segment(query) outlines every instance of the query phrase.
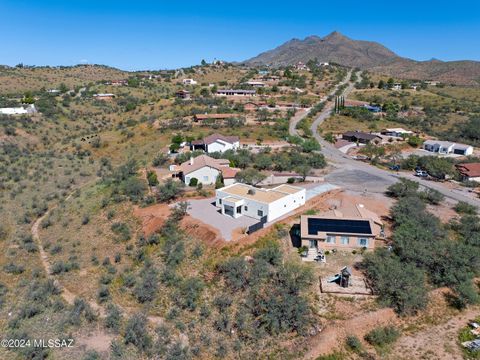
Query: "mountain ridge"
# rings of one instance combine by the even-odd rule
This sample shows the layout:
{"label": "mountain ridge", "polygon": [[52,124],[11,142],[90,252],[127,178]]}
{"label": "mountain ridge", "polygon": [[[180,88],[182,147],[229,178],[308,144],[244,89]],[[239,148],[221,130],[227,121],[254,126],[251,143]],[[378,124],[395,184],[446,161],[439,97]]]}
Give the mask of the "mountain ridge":
{"label": "mountain ridge", "polygon": [[354,40],[336,31],[322,37],[315,35],[306,36],[303,40],[294,38],[273,49],[263,52],[258,55],[243,62],[245,64],[251,66],[262,66],[266,65],[274,67],[293,65],[300,61],[305,63],[309,60],[316,58],[319,62],[333,62],[341,65],[358,68],[401,78],[424,80],[434,80],[461,85],[480,85],[480,62],[471,60],[442,61],[432,57],[430,60],[420,61],[402,57],[378,42],[363,40]]}

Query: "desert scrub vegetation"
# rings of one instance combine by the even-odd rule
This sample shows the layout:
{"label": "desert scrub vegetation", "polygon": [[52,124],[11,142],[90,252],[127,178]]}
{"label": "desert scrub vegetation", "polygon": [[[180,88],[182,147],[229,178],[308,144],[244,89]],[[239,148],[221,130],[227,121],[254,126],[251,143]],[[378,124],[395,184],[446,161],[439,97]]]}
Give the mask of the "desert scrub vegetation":
{"label": "desert scrub vegetation", "polygon": [[427,292],[430,287],[448,286],[453,292],[447,298],[451,305],[460,309],[479,301],[478,286],[472,281],[478,274],[480,260],[480,229],[477,215],[464,215],[457,221],[452,221],[448,224],[442,224],[441,220],[426,210],[425,197],[418,190],[418,184],[407,180],[391,186],[388,191],[393,196],[398,197],[398,201],[391,209],[391,215],[394,222],[393,240],[391,250],[380,248],[365,256],[363,264],[368,280],[379,297],[380,302],[395,309],[399,314],[413,314],[427,305]]}
{"label": "desert scrub vegetation", "polygon": [[[107,315],[103,322],[106,329],[117,334],[111,351],[115,353],[152,357],[171,358],[175,353],[187,357],[201,357],[212,351],[219,357],[233,357],[240,351],[247,354],[270,353],[279,350],[278,345],[272,345],[272,339],[280,337],[289,342],[294,337],[306,338],[316,323],[316,316],[313,311],[313,276],[311,268],[283,254],[278,239],[286,234],[276,229],[257,244],[241,250],[236,250],[230,255],[223,254],[212,248],[206,248],[196,239],[184,233],[179,224],[185,214],[185,209],[180,206],[173,209],[168,219],[157,233],[148,236],[138,235],[133,247],[122,250],[121,267],[110,261],[97,261],[104,269],[96,290],[97,301],[107,304]],[[153,315],[163,317],[162,325],[153,327],[148,318]],[[137,313],[125,314],[118,303],[138,309]],[[180,340],[183,335],[189,338],[189,347]],[[125,264],[123,258],[129,259]]]}

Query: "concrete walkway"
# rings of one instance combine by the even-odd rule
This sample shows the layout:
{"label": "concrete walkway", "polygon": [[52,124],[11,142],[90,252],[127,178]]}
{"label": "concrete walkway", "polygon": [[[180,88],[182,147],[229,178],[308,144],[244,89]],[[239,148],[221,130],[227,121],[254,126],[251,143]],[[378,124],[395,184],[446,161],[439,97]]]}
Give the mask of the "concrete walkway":
{"label": "concrete walkway", "polygon": [[307,201],[317,196],[329,191],[340,188],[337,186],[329,183],[325,183],[321,185],[320,185],[307,189],[306,194],[306,199]]}

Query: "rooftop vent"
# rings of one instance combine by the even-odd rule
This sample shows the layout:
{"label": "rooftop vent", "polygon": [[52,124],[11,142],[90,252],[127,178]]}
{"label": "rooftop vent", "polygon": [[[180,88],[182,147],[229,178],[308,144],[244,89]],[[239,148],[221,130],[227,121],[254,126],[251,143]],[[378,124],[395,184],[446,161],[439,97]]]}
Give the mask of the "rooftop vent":
{"label": "rooftop vent", "polygon": [[251,187],[248,191],[248,194],[251,195],[255,195],[256,194],[256,190],[252,188]]}

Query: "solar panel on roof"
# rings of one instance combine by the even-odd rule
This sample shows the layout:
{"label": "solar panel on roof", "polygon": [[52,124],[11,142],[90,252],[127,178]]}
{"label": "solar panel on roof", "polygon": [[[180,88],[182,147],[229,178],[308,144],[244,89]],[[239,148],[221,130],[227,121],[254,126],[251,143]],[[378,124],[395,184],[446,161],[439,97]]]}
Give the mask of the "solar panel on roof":
{"label": "solar panel on roof", "polygon": [[365,220],[356,220],[334,219],[308,218],[308,235],[317,235],[318,232],[335,233],[345,233],[366,234],[370,234],[372,233],[369,221]]}

